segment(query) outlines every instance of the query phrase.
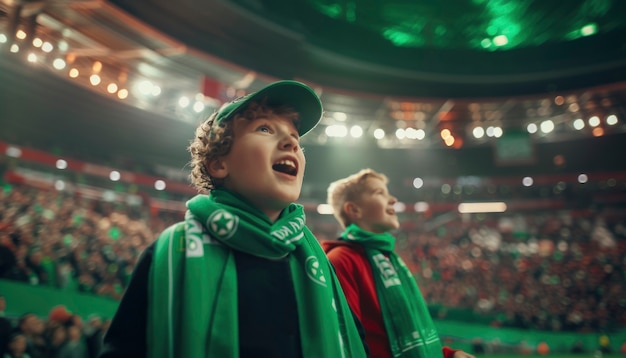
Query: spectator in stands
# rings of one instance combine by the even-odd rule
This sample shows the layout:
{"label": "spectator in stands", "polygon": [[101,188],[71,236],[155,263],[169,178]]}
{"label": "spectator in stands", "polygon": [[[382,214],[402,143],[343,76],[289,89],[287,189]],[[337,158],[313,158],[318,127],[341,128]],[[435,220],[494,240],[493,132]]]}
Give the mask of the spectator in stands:
{"label": "spectator in stands", "polygon": [[90,358],[96,358],[101,350],[102,342],[105,330],[104,324],[102,318],[98,315],[93,314],[87,318],[87,324],[84,331],[85,335],[85,340],[87,348],[88,356]]}
{"label": "spectator in stands", "polygon": [[23,333],[19,332],[20,331],[15,331],[10,335],[8,343],[8,347],[6,353],[2,356],[5,358],[31,358],[31,356],[26,352],[27,348],[27,342],[26,338]]}
{"label": "spectator in stands", "polygon": [[0,231],[0,278],[5,278],[18,281],[28,281],[29,277],[28,270],[25,263],[25,258],[28,247],[21,243],[19,230],[15,230],[12,223],[7,222],[12,219],[12,215],[6,215],[6,220],[1,227],[2,231]]}
{"label": "spectator in stands", "polygon": [[65,345],[68,340],[68,336],[67,327],[63,324],[58,321],[50,320],[46,322],[46,326],[44,335],[46,339],[46,345],[47,353],[46,357],[57,358],[61,353]]}
{"label": "spectator in stands", "polygon": [[48,316],[48,321],[53,321],[62,325],[70,325],[73,318],[73,313],[69,311],[65,305],[56,305],[49,311]]}
{"label": "spectator in stands", "polygon": [[328,203],[332,206],[335,217],[345,230],[338,241],[325,241],[323,246],[336,271],[350,306],[362,322],[366,333],[366,341],[374,357],[422,357],[471,358],[475,356],[465,352],[442,346],[438,333],[422,296],[411,273],[395,250],[396,239],[388,232],[399,229],[399,221],[394,209],[397,199],[390,194],[387,187],[387,177],[370,169],[364,169],[357,173],[332,183],[328,189]]}
{"label": "spectator in stands", "polygon": [[44,322],[37,316],[31,313],[26,313],[20,317],[18,324],[18,328],[26,339],[27,346],[26,351],[31,358],[41,358],[46,357],[47,348],[47,344],[43,334],[45,327]]}
{"label": "spectator in stands", "polygon": [[5,316],[6,300],[4,296],[0,295],[0,357],[2,357],[6,351],[8,344],[13,328],[11,321],[7,318]]}
{"label": "spectator in stands", "polygon": [[604,334],[601,334],[598,340],[599,345],[599,349],[602,353],[607,354],[613,353],[612,352],[612,350],[609,337],[607,334],[603,333]]}
{"label": "spectator in stands", "polygon": [[57,352],[55,358],[88,358],[88,353],[87,348],[82,335],[80,327],[73,324],[66,327],[67,337],[66,341],[62,345]]}
{"label": "spectator in stands", "polygon": [[485,344],[481,338],[473,338],[471,343],[472,347],[473,353],[478,354],[484,354],[485,352]]}
{"label": "spectator in stands", "polygon": [[169,228],[143,253],[105,338],[101,357],[289,357],[364,357],[366,353],[357,326],[324,253],[306,226],[303,207],[292,203],[299,198],[305,166],[305,159],[298,139],[317,124],[322,114],[321,103],[312,89],[298,82],[282,81],[272,84],[255,93],[228,103],[198,127],[190,148],[193,184],[201,191],[210,194],[196,196],[188,201],[185,221]]}
{"label": "spectator in stands", "polygon": [[585,353],[584,345],[582,340],[576,340],[570,349],[570,353],[577,354],[581,354]]}
{"label": "spectator in stands", "polygon": [[0,278],[6,278],[13,279],[13,272],[15,268],[17,262],[14,251],[15,250],[15,246],[11,241],[10,237],[7,233],[0,231]]}

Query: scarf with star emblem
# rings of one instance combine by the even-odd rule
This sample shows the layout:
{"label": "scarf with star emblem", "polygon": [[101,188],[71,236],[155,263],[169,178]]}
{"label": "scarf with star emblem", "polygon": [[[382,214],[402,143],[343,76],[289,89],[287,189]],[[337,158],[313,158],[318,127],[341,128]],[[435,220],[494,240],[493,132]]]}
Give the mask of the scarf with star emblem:
{"label": "scarf with star emblem", "polygon": [[395,246],[395,238],[389,233],[378,234],[366,231],[351,223],[341,235],[341,240],[357,243],[364,247],[367,256],[371,265],[383,318],[393,356],[405,358],[425,358],[442,357],[442,346],[437,332],[425,302],[414,278],[402,259],[393,251]]}
{"label": "scarf with star emblem", "polygon": [[226,358],[239,356],[237,275],[233,250],[237,250],[268,259],[288,258],[297,302],[302,354],[303,358],[332,357],[365,357],[365,351],[351,312],[333,270],[318,242],[305,225],[305,216],[302,206],[294,204],[288,206],[277,221],[272,223],[267,216],[234,193],[223,190],[213,190],[210,195],[198,195],[187,202],[185,222],[166,229],[157,240],[149,280],[148,357],[156,358],[177,357],[196,358],[215,357]]}

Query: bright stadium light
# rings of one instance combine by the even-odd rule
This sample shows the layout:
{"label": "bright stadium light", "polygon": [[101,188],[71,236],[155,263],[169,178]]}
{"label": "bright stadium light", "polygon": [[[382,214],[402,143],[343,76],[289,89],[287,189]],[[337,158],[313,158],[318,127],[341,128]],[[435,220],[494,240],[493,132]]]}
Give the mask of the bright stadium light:
{"label": "bright stadium light", "polygon": [[350,134],[353,138],[357,138],[361,137],[363,133],[363,129],[359,126],[357,125],[353,125],[350,130]]}
{"label": "bright stadium light", "polygon": [[528,187],[532,186],[534,182],[533,178],[531,177],[524,177],[522,180],[522,182],[523,186]]}
{"label": "bright stadium light", "polygon": [[406,204],[405,204],[402,202],[396,202],[393,207],[396,213],[401,213],[405,211],[406,209]]}
{"label": "bright stadium light", "polygon": [[57,169],[63,170],[67,168],[68,166],[68,162],[62,159],[58,159],[55,165]]}
{"label": "bright stadium light", "polygon": [[545,120],[540,124],[540,128],[542,132],[547,134],[548,133],[552,132],[554,129],[555,128],[554,123],[552,120]]}
{"label": "bright stadium light", "polygon": [[474,202],[472,203],[463,203],[459,204],[458,209],[459,213],[483,213],[498,212],[502,212],[506,211],[507,205],[503,202]]}
{"label": "bright stadium light", "polygon": [[583,119],[579,118],[573,121],[573,127],[577,130],[581,130],[585,127],[585,123]]}
{"label": "bright stadium light", "polygon": [[165,181],[161,180],[156,180],[154,185],[155,189],[161,191],[166,189],[166,185]]}
{"label": "bright stadium light", "polygon": [[319,204],[317,208],[317,212],[320,214],[325,215],[333,214],[333,209],[331,205],[327,204]]}
{"label": "bright stadium light", "polygon": [[119,181],[121,179],[121,175],[120,172],[113,170],[115,171],[111,171],[109,177],[111,181]]}
{"label": "bright stadium light", "polygon": [[618,120],[616,115],[613,114],[608,116],[607,115],[606,122],[609,125],[614,125],[618,123]]}

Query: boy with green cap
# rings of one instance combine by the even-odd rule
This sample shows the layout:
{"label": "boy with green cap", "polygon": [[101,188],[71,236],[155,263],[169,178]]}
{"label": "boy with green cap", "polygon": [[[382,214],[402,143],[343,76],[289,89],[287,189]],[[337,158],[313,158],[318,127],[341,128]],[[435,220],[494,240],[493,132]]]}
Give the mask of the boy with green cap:
{"label": "boy with green cap", "polygon": [[105,338],[101,357],[178,357],[193,358],[216,357],[366,357],[366,351],[358,329],[359,323],[352,314],[336,277],[322,249],[305,224],[303,206],[292,203],[299,198],[305,167],[305,159],[298,139],[315,127],[322,117],[322,107],[318,97],[310,87],[296,81],[278,81],[254,93],[226,104],[198,128],[189,149],[191,153],[191,181],[201,193],[189,200],[184,221],[165,230],[150,248],[144,251]]}
{"label": "boy with green cap", "polygon": [[424,300],[412,275],[400,257],[394,252],[395,239],[389,232],[399,228],[399,221],[394,209],[397,199],[390,194],[387,187],[387,177],[370,169],[364,169],[357,173],[334,182],[328,187],[328,203],[332,206],[334,215],[344,229],[338,241],[323,241],[322,245],[335,269],[349,304],[363,325],[366,342],[372,357],[433,358],[437,357],[454,358],[474,358],[463,351],[443,347]]}

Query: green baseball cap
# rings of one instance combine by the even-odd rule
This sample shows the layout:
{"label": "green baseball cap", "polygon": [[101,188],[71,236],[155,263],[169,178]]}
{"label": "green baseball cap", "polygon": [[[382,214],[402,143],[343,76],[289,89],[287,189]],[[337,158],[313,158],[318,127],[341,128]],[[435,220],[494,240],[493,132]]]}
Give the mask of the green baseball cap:
{"label": "green baseball cap", "polygon": [[299,113],[299,125],[298,132],[301,137],[313,129],[319,122],[322,116],[323,110],[321,102],[316,93],[308,86],[300,82],[289,80],[284,80],[272,83],[257,91],[236,99],[223,105],[219,110],[215,120],[217,124],[226,120],[232,119],[239,111],[244,109],[249,103],[265,101],[265,103],[271,106],[285,105]]}

